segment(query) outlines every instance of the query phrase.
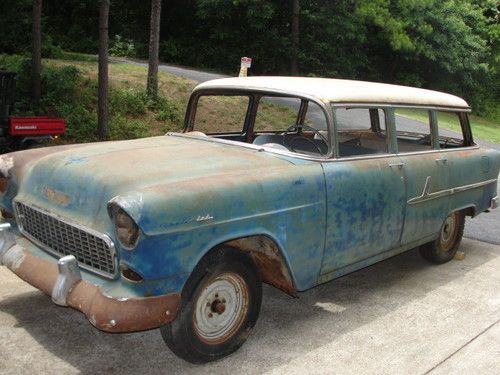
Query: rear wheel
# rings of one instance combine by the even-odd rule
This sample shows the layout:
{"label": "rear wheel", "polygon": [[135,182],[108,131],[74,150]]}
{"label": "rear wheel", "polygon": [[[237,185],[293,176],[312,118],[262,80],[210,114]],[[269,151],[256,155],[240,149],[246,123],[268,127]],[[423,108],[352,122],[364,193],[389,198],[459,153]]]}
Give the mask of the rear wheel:
{"label": "rear wheel", "polygon": [[463,213],[459,212],[453,212],[445,220],[441,228],[438,238],[434,241],[426,244],[420,247],[420,252],[423,257],[429,261],[439,264],[445,263],[453,259],[456,253],[462,239],[465,221],[465,217]]}
{"label": "rear wheel", "polygon": [[185,286],[182,297],[182,306],[176,319],[171,323],[161,328],[163,338],[169,348],[177,355],[187,361],[194,363],[203,363],[219,359],[230,354],[236,350],[243,344],[257,320],[261,305],[262,293],[261,281],[252,261],[249,257],[230,247],[225,247],[210,254],[200,262]]}

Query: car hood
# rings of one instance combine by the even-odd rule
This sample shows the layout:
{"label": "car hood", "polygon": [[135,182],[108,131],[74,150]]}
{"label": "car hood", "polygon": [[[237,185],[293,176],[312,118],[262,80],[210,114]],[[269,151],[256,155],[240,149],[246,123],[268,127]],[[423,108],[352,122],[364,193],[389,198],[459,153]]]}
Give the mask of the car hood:
{"label": "car hood", "polygon": [[[168,185],[179,186],[179,182],[183,182],[182,186],[190,186],[189,181],[195,187],[198,180],[215,180],[233,175],[240,176],[258,174],[257,170],[267,170],[291,166],[290,162],[277,156],[245,147],[189,137],[177,136],[163,136],[136,140],[99,143],[44,150],[42,156],[29,162],[23,161],[23,167],[16,169],[18,187],[17,200],[26,201],[91,227],[99,226],[99,218],[106,214],[106,205],[112,198],[122,195],[130,196],[133,192],[159,186],[168,190]],[[17,155],[12,153],[15,168]]]}

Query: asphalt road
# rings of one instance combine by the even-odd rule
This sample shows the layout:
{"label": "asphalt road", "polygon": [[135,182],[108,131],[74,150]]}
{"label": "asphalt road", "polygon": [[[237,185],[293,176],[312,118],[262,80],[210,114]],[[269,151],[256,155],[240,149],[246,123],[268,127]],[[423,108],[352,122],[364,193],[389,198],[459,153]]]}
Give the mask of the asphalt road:
{"label": "asphalt road", "polygon": [[497,374],[500,367],[500,273],[500,246],[464,239],[461,248],[467,256],[461,261],[455,260],[440,266],[431,265],[422,259],[416,250],[408,252],[300,294],[300,298],[293,299],[271,287],[265,286],[263,303],[259,319],[247,342],[239,351],[220,361],[202,366],[191,365],[176,357],[164,344],[158,330],[129,334],[109,334],[98,331],[79,312],[54,305],[49,298],[20,280],[4,267],[0,267],[0,374],[7,375],[34,373],[41,374],[234,374],[462,374]]}

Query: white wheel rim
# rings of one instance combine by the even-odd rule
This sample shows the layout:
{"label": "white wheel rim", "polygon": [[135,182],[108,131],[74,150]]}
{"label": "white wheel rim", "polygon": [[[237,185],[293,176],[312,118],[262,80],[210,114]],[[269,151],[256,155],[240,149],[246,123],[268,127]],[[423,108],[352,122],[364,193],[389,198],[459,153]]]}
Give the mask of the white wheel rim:
{"label": "white wheel rim", "polygon": [[455,235],[456,227],[455,229],[456,223],[456,219],[455,214],[450,214],[446,219],[441,230],[441,245],[444,251],[448,251],[449,249],[450,242],[453,241]]}
{"label": "white wheel rim", "polygon": [[248,287],[242,277],[234,273],[223,273],[210,280],[201,291],[196,302],[194,314],[194,324],[195,332],[201,340],[210,344],[217,344],[228,340],[240,327],[246,315],[248,308],[249,298]]}

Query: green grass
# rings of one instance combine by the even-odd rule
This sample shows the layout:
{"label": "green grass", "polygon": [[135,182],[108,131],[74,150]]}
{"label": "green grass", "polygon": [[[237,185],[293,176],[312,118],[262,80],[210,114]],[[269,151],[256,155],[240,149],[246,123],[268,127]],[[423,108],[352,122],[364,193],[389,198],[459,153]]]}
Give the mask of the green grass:
{"label": "green grass", "polygon": [[[475,115],[469,114],[469,117],[474,138],[494,143],[500,143],[500,123]],[[456,115],[448,112],[441,112],[438,116],[438,120],[440,127],[459,133],[461,133],[461,128]],[[418,111],[408,110],[398,110],[398,114],[402,115],[406,117],[427,123],[428,121],[427,116],[423,115]]]}
{"label": "green grass", "polygon": [[88,62],[97,62],[99,58],[95,55],[85,54],[81,53],[62,51],[62,56],[58,59],[71,61]]}
{"label": "green grass", "polygon": [[470,120],[472,129],[474,136],[482,140],[500,144],[500,123],[496,122],[473,115],[469,115]]}

